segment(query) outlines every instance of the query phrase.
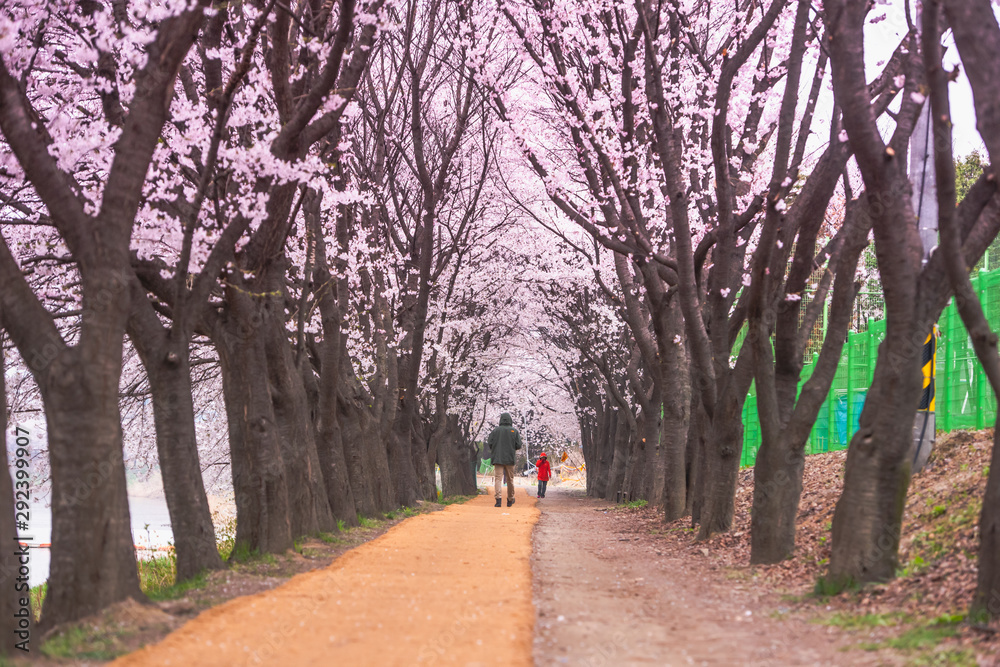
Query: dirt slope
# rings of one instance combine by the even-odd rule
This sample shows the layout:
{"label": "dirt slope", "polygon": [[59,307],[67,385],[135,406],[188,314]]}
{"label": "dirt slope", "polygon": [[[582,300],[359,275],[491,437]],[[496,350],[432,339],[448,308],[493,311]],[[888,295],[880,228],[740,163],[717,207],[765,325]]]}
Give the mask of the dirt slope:
{"label": "dirt slope", "polygon": [[157,644],[117,660],[114,665],[306,665],[310,664],[447,665],[503,664],[513,666],[530,664],[534,611],[531,598],[530,535],[538,516],[533,500],[519,488],[515,507],[495,509],[491,495],[405,521],[380,537],[342,556],[329,568],[301,575],[275,590],[234,600],[205,612]]}

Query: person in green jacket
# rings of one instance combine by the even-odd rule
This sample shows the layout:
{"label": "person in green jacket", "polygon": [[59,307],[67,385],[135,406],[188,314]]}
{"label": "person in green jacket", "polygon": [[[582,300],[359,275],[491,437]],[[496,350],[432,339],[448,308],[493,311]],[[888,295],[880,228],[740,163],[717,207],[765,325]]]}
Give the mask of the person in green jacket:
{"label": "person in green jacket", "polygon": [[491,462],[494,467],[495,497],[495,507],[501,507],[501,489],[503,480],[506,479],[507,489],[507,506],[511,507],[515,503],[513,479],[516,451],[522,448],[522,442],[518,430],[513,427],[511,415],[505,412],[500,417],[499,424],[490,434],[487,441],[491,455]]}

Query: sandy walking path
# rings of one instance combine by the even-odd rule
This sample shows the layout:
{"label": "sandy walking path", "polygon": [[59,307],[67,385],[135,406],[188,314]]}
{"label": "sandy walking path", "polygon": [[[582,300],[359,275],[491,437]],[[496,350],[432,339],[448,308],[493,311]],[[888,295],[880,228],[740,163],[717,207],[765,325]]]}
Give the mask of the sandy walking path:
{"label": "sandy walking path", "polygon": [[530,565],[532,529],[539,515],[534,500],[521,488],[514,507],[494,508],[492,493],[446,509],[408,519],[380,537],[345,554],[327,568],[295,577],[279,588],[255,595],[239,598],[206,611],[158,643],[122,658],[113,665],[413,665],[531,665],[534,614]]}

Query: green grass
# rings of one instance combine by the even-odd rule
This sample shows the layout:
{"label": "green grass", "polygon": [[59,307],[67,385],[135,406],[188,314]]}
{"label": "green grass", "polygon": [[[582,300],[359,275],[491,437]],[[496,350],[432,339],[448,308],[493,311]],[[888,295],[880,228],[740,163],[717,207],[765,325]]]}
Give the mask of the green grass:
{"label": "green grass", "polygon": [[182,597],[191,590],[195,590],[204,587],[208,580],[208,575],[207,570],[199,573],[192,578],[185,580],[179,583],[175,583],[162,587],[157,590],[144,590],[150,598],[155,601],[170,600]]}
{"label": "green grass", "polygon": [[208,573],[203,571],[191,578],[180,582],[176,582],[176,553],[171,553],[167,556],[137,561],[140,580],[140,586],[144,593],[153,600],[166,600],[180,598],[189,591],[201,588],[207,583]]}
{"label": "green grass", "polygon": [[249,545],[245,543],[239,543],[231,553],[230,560],[235,563],[245,564],[262,563],[272,565],[277,563],[277,559],[275,555],[270,553],[261,553],[258,548],[250,549]]}
{"label": "green grass", "polygon": [[908,667],[978,667],[979,663],[976,657],[975,652],[969,649],[948,649],[950,650],[938,651],[914,657],[907,662]]}
{"label": "green grass", "polygon": [[52,658],[61,658],[103,660],[114,659],[117,655],[113,648],[113,641],[107,637],[89,636],[82,628],[74,627],[57,634],[44,643],[41,648],[42,655]]}
{"label": "green grass", "polygon": [[46,582],[38,586],[31,588],[29,594],[31,607],[35,622],[39,621],[43,604],[47,591],[47,582]]}
{"label": "green grass", "polygon": [[900,651],[907,655],[907,664],[916,667],[935,667],[939,665],[976,666],[976,658],[974,652],[964,649],[934,650],[943,642],[959,634],[959,625],[965,620],[963,615],[942,615],[930,621],[914,625],[917,620],[912,615],[901,612],[854,614],[839,612],[812,621],[821,624],[834,626],[850,631],[865,631],[877,628],[891,628],[899,626],[910,626],[895,636],[877,641],[862,642],[857,647],[867,651],[890,649]]}
{"label": "green grass", "polygon": [[945,640],[958,635],[958,626],[965,618],[961,615],[943,615],[927,623],[907,630],[899,635],[880,642],[861,643],[861,648],[872,651],[887,648],[894,649],[906,652],[923,651],[935,647]]}
{"label": "green grass", "polygon": [[[176,552],[168,552],[167,555],[137,561],[138,572],[142,591],[153,600],[165,600],[179,598],[189,591],[203,587],[207,582],[207,573],[203,572],[190,579],[180,582],[176,582]],[[216,526],[217,547],[221,558],[225,561],[232,555],[235,547],[236,519],[231,517],[221,522],[218,516],[213,516]],[[241,545],[233,561],[244,562],[260,556],[255,552],[251,553],[245,545]],[[37,604],[34,598],[34,589],[32,603],[39,610],[46,591],[43,585],[39,591]],[[264,560],[272,563],[276,562],[273,556],[267,555]],[[296,542],[296,549],[300,551],[301,545]]]}
{"label": "green grass", "polygon": [[813,592],[814,597],[824,598],[838,595],[845,591],[858,591],[862,586],[852,578],[842,578],[832,579],[828,577],[820,577],[816,582]]}
{"label": "green grass", "polygon": [[849,630],[856,630],[894,626],[909,620],[909,616],[900,612],[894,612],[882,614],[853,614],[838,612],[830,616],[814,620],[816,623],[838,627]]}
{"label": "green grass", "polygon": [[233,562],[247,562],[255,556],[259,555],[259,549],[251,549],[247,543],[241,543],[234,546],[230,551],[228,559]]}
{"label": "green grass", "polygon": [[362,516],[358,513],[358,521],[360,526],[364,528],[375,528],[379,526],[382,522],[380,520],[372,518]]}
{"label": "green grass", "polygon": [[888,648],[906,651],[924,650],[936,646],[945,639],[955,636],[958,630],[953,627],[937,627],[926,626],[906,631],[897,637],[891,638],[881,642],[861,644],[861,647],[866,650],[878,650],[884,648]]}
{"label": "green grass", "polygon": [[471,499],[477,497],[474,495],[458,495],[445,497],[443,498],[439,496],[438,503],[444,505],[449,505],[462,503],[466,502]]}
{"label": "green grass", "polygon": [[908,560],[897,572],[898,576],[907,576],[917,574],[930,567],[955,549],[963,533],[974,529],[977,524],[981,508],[981,500],[967,497],[964,493],[958,500],[965,500],[964,504],[952,502],[950,506],[935,505],[923,515],[925,529],[918,532],[914,537],[908,550]]}
{"label": "green grass", "polygon": [[[385,513],[384,516],[386,520],[394,520],[398,518],[407,518],[418,515],[421,512],[408,506],[404,506],[402,507]],[[450,498],[437,501],[446,505],[456,502],[461,502],[471,497],[459,496],[454,499]]]}
{"label": "green grass", "polygon": [[220,521],[218,515],[213,515],[213,521],[216,526],[216,536],[217,546],[220,556],[224,561],[228,560],[235,546],[236,524],[236,517],[231,517],[224,521]]}
{"label": "green grass", "polygon": [[153,597],[173,586],[176,580],[176,554],[172,552],[165,556],[138,560],[137,563],[141,589],[149,596]]}
{"label": "green grass", "polygon": [[[203,572],[190,579],[176,583],[176,556],[172,553],[167,556],[137,561],[138,572],[142,591],[151,599],[155,601],[174,599],[181,597],[189,591],[203,587],[207,582],[207,572]],[[36,622],[39,620],[41,611],[47,592],[47,582],[33,588],[30,592],[32,609]]]}
{"label": "green grass", "polygon": [[644,499],[639,499],[626,502],[619,504],[619,507],[623,508],[636,509],[645,507],[648,505],[648,501]]}

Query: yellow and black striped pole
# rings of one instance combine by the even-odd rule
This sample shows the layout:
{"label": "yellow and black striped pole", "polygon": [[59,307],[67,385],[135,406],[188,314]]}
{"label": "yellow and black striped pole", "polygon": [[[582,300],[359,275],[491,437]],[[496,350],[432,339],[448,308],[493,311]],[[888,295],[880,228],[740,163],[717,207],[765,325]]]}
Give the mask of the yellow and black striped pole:
{"label": "yellow and black striped pole", "polygon": [[937,340],[939,333],[936,324],[931,334],[929,334],[924,344],[922,355],[923,389],[914,426],[914,443],[912,461],[912,473],[919,472],[926,463],[933,448],[935,437],[935,373]]}
{"label": "yellow and black striped pole", "polygon": [[[934,172],[931,109],[929,102],[923,106],[910,136],[909,157],[909,175],[912,185],[913,210],[917,219],[917,227],[923,248],[923,265],[928,262],[934,249],[939,245],[937,192]],[[938,332],[936,324],[925,342],[923,352],[923,391],[915,421],[912,452],[912,472],[917,472],[925,465],[933,446],[935,434],[935,388],[934,369]]]}
{"label": "yellow and black striped pole", "polygon": [[922,354],[923,387],[923,391],[918,409],[924,411],[935,412],[935,375],[936,353],[936,325],[935,331],[926,338]]}

